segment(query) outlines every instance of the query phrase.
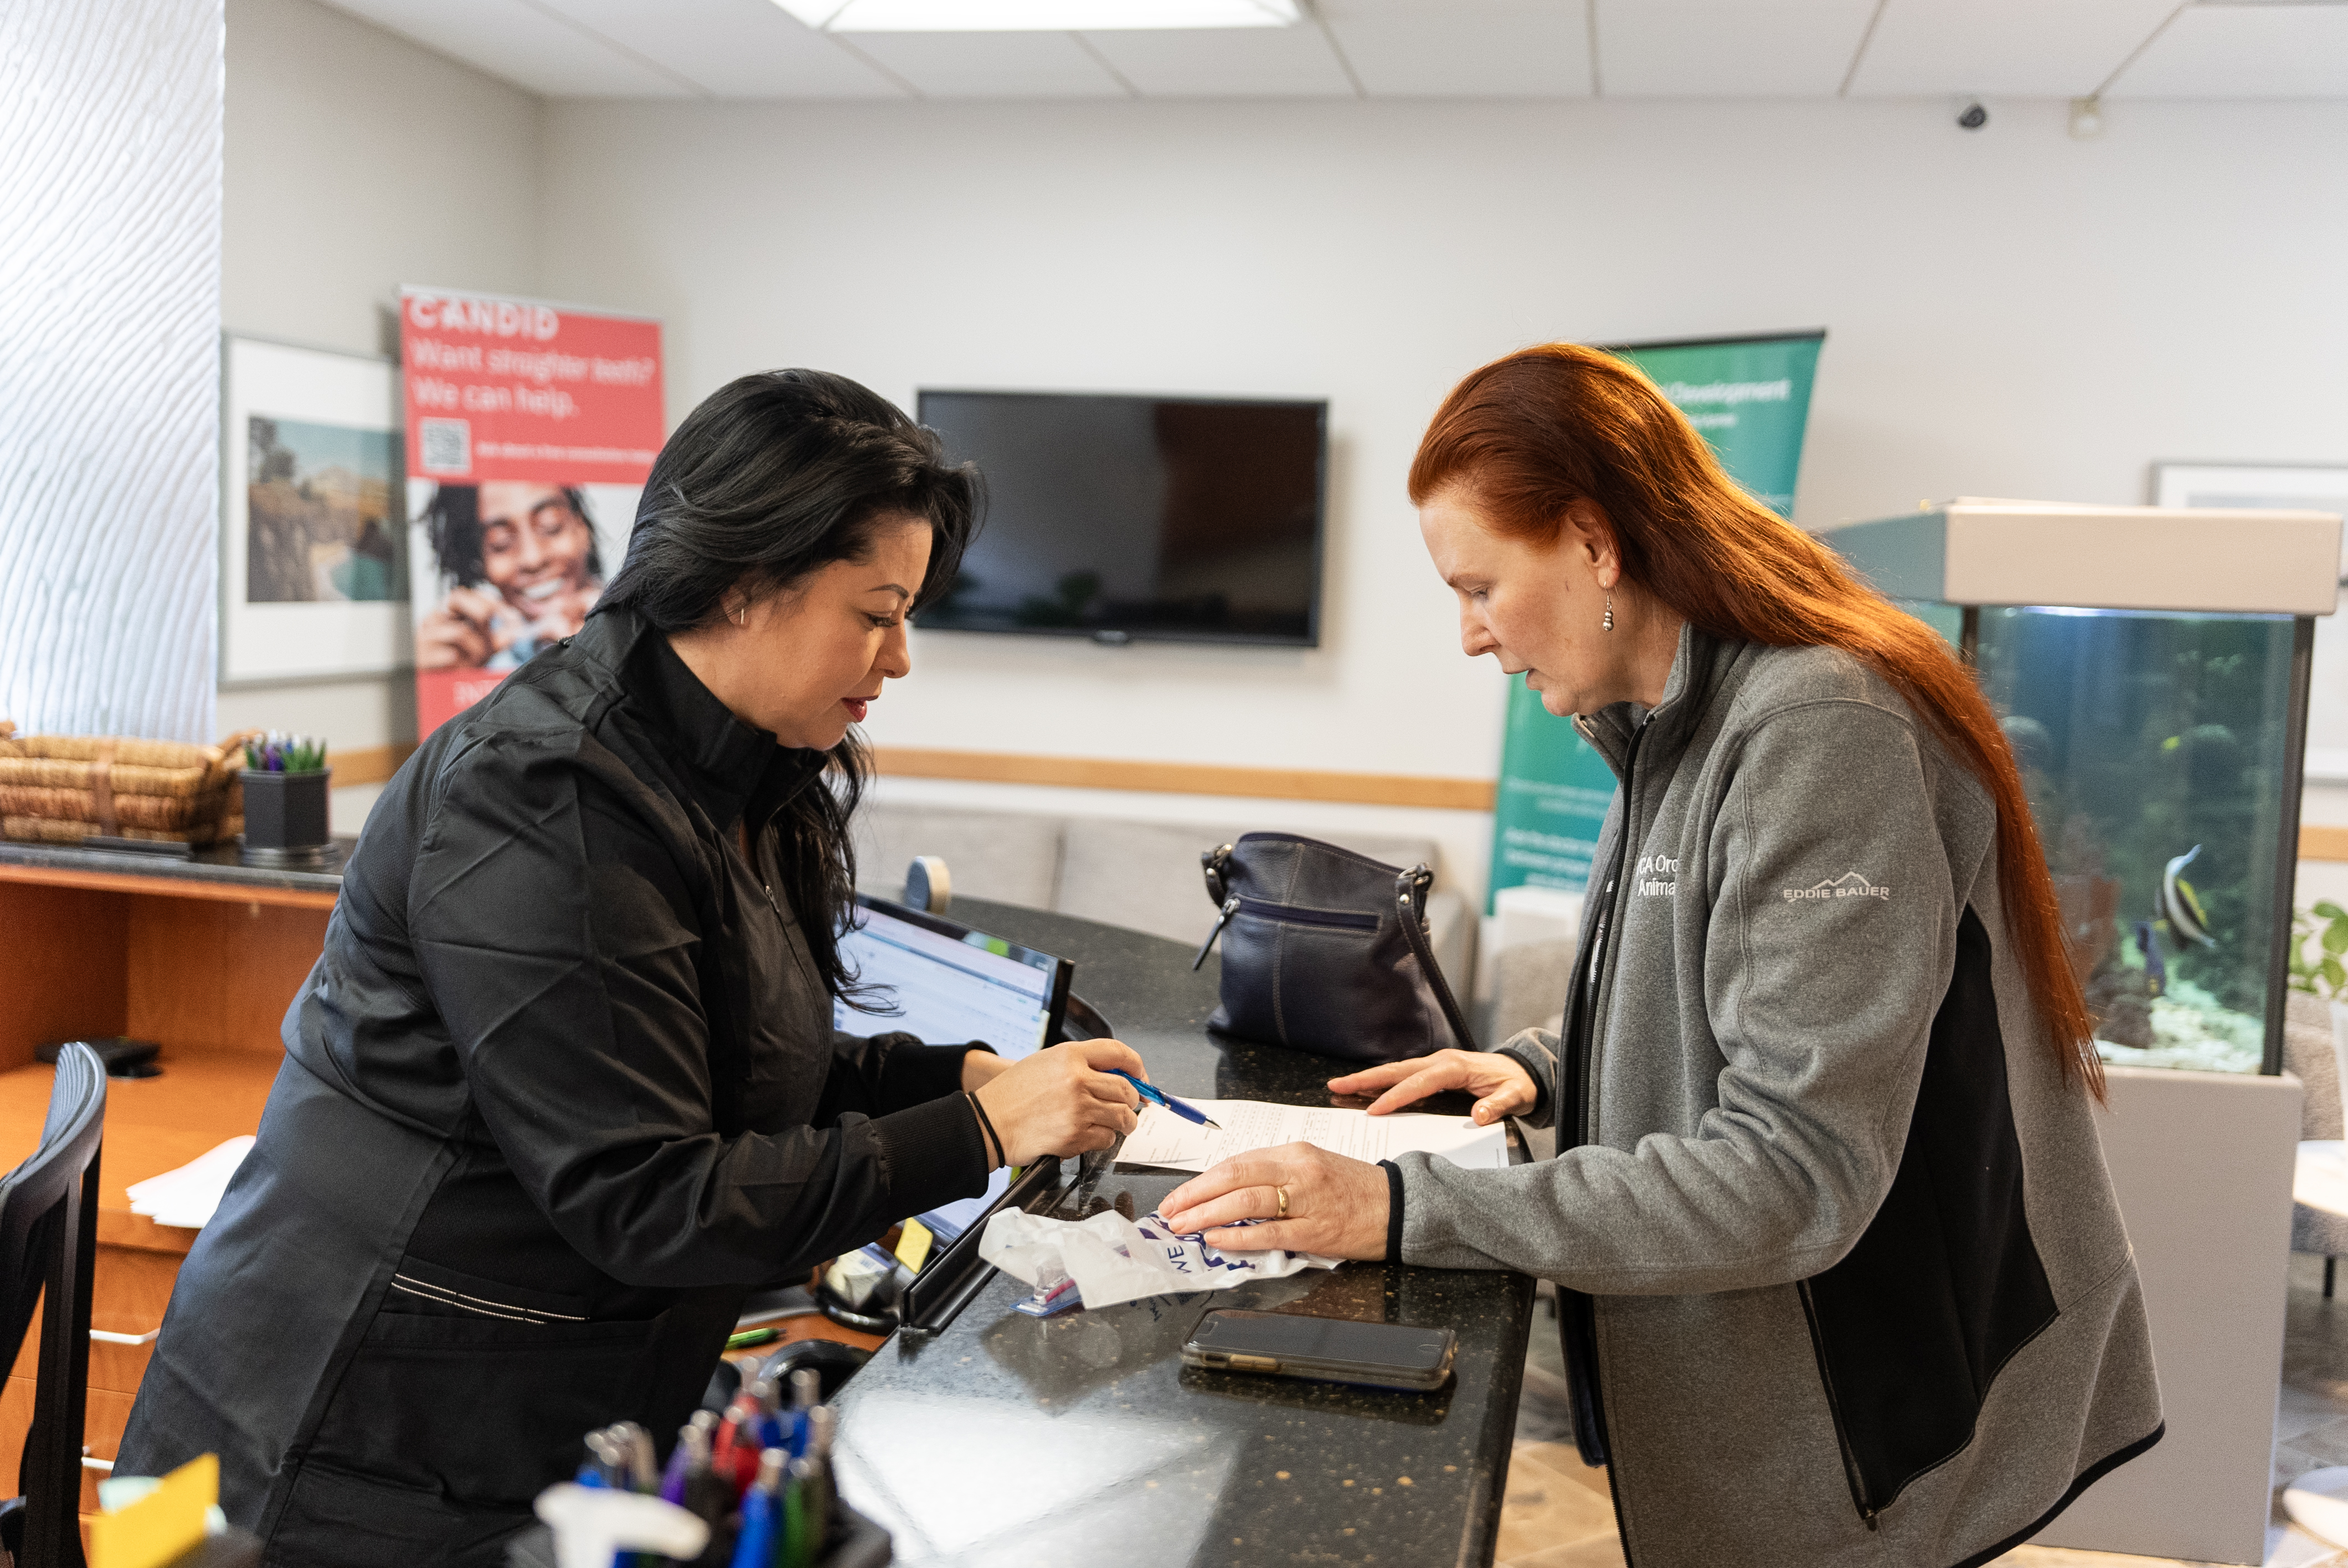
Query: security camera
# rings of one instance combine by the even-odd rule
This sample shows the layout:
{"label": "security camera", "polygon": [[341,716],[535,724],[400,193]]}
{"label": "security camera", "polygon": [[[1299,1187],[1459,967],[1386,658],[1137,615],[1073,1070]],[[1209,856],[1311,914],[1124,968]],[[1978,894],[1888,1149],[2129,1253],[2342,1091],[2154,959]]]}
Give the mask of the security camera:
{"label": "security camera", "polygon": [[1956,123],[1960,128],[1969,131],[1977,131],[1988,123],[1989,114],[1986,107],[1975,98],[1962,101],[1956,116]]}

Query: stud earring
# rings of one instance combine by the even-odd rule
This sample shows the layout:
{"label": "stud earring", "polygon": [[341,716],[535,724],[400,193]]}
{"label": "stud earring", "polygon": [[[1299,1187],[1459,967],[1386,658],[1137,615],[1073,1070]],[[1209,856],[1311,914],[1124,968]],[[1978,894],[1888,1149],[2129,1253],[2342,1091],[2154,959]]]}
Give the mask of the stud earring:
{"label": "stud earring", "polygon": [[1603,630],[1611,632],[1614,628],[1614,617],[1610,590],[1606,597],[1606,604],[1601,627]]}
{"label": "stud earring", "polygon": [[[738,607],[734,618],[738,627],[746,624],[747,608],[747,601]],[[1611,624],[1611,612],[1610,614],[1610,626]]]}

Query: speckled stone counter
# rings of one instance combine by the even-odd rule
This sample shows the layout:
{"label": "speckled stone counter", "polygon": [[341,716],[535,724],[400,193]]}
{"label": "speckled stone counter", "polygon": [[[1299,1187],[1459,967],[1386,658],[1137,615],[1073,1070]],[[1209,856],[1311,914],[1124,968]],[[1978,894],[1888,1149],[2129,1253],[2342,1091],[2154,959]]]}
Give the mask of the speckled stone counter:
{"label": "speckled stone counter", "polygon": [[356,838],[336,838],[329,848],[324,866],[294,869],[243,865],[237,843],[232,842],[199,850],[187,858],[158,854],[92,850],[76,846],[0,840],[0,864],[60,871],[143,876],[166,880],[236,885],[268,890],[337,893],[344,866]]}
{"label": "speckled stone counter", "polygon": [[[851,1502],[891,1530],[898,1563],[1026,1568],[1283,1564],[1484,1564],[1491,1562],[1533,1301],[1531,1281],[1520,1276],[1348,1264],[1334,1271],[1037,1320],[1010,1311],[1026,1287],[999,1275],[944,1333],[924,1342],[898,1334],[841,1392],[839,1480]],[[1216,1041],[1203,1028],[1217,999],[1217,961],[1192,974],[1181,945],[1083,920],[963,899],[950,912],[963,922],[1076,961],[1075,987],[1147,1061],[1154,1079],[1173,1093],[1328,1104],[1324,1081],[1344,1065],[1289,1050]],[[1435,1394],[1412,1395],[1181,1368],[1179,1348],[1200,1316],[1220,1306],[1452,1327],[1460,1337],[1455,1379]],[[1129,1191],[1140,1213],[1185,1178],[1174,1173],[1119,1170],[1102,1184],[1101,1196]]]}

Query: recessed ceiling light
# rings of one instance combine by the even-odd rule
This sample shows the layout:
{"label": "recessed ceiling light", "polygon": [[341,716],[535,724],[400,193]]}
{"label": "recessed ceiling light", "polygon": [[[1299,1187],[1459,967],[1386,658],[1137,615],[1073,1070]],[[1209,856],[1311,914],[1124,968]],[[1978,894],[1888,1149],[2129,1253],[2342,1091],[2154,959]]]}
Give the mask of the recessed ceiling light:
{"label": "recessed ceiling light", "polygon": [[1076,31],[1265,27],[1291,26],[1301,20],[1297,0],[775,0],[781,8],[812,28],[837,33],[881,32]]}

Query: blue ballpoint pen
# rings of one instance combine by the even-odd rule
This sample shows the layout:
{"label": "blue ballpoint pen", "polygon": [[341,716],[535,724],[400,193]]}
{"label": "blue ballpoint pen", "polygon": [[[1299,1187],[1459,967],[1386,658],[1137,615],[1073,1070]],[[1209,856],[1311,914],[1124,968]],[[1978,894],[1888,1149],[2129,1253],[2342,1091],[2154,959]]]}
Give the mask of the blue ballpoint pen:
{"label": "blue ballpoint pen", "polygon": [[1191,1106],[1165,1093],[1148,1082],[1122,1070],[1109,1069],[1107,1071],[1133,1084],[1143,1099],[1194,1123],[1220,1131],[1220,1125]]}

